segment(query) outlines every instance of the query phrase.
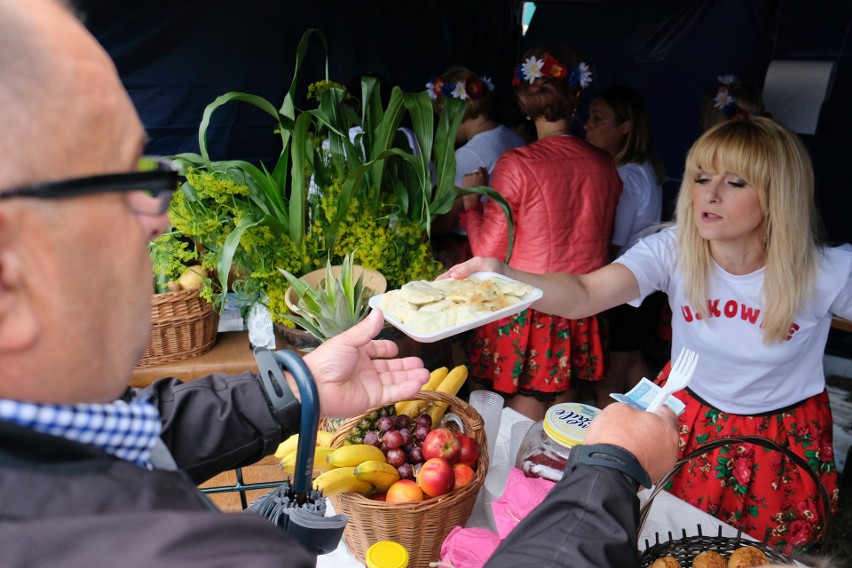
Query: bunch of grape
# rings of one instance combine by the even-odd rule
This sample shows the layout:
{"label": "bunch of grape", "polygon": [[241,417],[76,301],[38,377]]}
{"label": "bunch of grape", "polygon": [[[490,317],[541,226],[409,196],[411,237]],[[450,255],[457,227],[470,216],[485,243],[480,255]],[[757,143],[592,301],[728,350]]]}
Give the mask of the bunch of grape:
{"label": "bunch of grape", "polygon": [[387,463],[397,468],[401,479],[415,479],[416,474],[424,460],[421,448],[421,444],[432,429],[432,417],[428,414],[424,413],[419,415],[413,420],[407,415],[383,416],[378,419],[376,424],[377,428],[366,431],[364,435],[364,443],[378,447],[382,450],[386,457]]}

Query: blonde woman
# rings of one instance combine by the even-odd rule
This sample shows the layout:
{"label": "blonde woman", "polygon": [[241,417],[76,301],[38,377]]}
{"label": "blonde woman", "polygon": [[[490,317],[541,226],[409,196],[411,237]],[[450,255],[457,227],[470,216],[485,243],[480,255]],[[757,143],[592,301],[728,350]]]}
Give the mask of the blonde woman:
{"label": "blonde woman", "polygon": [[[852,318],[852,253],[819,245],[816,235],[817,217],[813,196],[813,171],[807,151],[793,132],[769,118],[758,117],[721,123],[701,136],[690,150],[677,204],[675,225],[642,239],[613,264],[584,275],[561,273],[535,275],[514,270],[493,259],[476,258],[450,269],[444,276],[460,277],[477,270],[497,271],[542,288],[546,294],[533,308],[572,319],[594,314],[625,302],[635,305],[655,290],[666,291],[672,311],[673,353],[686,346],[700,353],[700,362],[690,387],[675,394],[687,405],[680,419],[681,455],[717,438],[756,435],[775,441],[805,458],[818,473],[837,506],[837,478],[832,447],[832,420],[825,385],[822,356],[833,315]],[[679,497],[729,523],[780,550],[805,550],[818,542],[824,517],[813,481],[778,454],[745,443],[707,455],[681,469],[670,490]]]}

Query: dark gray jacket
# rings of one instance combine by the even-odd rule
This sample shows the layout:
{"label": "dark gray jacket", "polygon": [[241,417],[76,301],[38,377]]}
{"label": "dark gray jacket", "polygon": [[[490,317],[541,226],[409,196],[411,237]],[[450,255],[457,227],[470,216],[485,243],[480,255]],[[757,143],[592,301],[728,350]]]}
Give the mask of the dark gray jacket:
{"label": "dark gray jacket", "polygon": [[140,392],[152,394],[163,418],[163,438],[182,471],[147,470],[90,447],[0,421],[0,565],[12,567],[99,567],[103,566],[142,567],[306,567],[315,565],[315,558],[268,521],[256,515],[219,513],[195,486],[223,470],[250,464],[275,451],[279,442],[289,435],[275,419],[256,376],[247,373],[236,376],[212,376],[185,383],[172,379],[161,380]]}

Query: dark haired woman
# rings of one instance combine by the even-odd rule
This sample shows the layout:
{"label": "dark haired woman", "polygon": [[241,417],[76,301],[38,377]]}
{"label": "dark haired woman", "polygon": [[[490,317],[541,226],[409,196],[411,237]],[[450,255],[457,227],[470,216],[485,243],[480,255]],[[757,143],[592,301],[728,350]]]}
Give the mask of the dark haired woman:
{"label": "dark haired woman", "polygon": [[[517,69],[514,81],[519,108],[536,125],[537,141],[505,153],[496,164],[489,184],[509,202],[513,215],[515,238],[510,266],[529,272],[590,272],[607,264],[615,209],[622,187],[611,156],[568,132],[583,89],[591,82],[591,72],[574,51],[556,46],[534,48],[527,52]],[[600,380],[604,375],[604,337],[596,315],[573,320],[529,310],[476,329],[468,350],[472,377],[508,397],[507,405],[533,419],[541,419],[550,405],[577,399],[571,379]],[[508,224],[504,212],[491,201],[482,204],[476,196],[465,196],[465,209],[460,218],[474,255],[505,258],[508,246]],[[484,185],[488,181],[480,174],[475,174],[474,185]]]}

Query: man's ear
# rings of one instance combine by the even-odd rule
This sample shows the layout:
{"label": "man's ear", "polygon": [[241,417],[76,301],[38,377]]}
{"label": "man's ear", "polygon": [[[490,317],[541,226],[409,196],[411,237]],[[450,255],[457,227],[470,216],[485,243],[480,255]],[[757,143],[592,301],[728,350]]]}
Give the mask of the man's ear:
{"label": "man's ear", "polygon": [[20,249],[15,246],[13,223],[8,216],[0,212],[0,352],[18,351],[33,343],[37,335],[38,326],[32,304],[32,298],[25,294],[24,279],[25,266],[20,257]]}

